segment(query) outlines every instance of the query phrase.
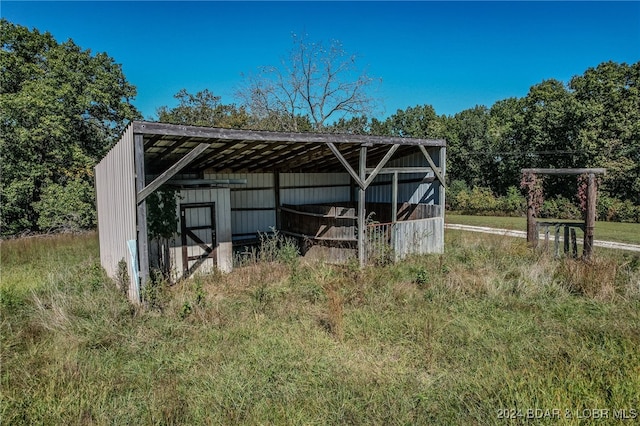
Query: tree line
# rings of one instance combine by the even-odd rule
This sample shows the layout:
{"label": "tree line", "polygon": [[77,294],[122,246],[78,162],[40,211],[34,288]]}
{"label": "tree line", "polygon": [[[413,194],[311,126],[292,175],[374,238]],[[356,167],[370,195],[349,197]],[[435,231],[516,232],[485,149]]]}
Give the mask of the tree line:
{"label": "tree line", "polygon": [[[400,110],[383,120],[375,117],[380,102],[372,95],[379,80],[357,67],[357,56],[348,54],[338,41],[322,43],[295,36],[289,57],[277,66],[263,66],[257,74],[244,76],[244,85],[235,96],[242,104],[225,103],[208,88],[193,94],[183,89],[177,93],[175,106],[161,106],[155,111],[160,122],[246,129],[329,132],[446,139],[448,182],[453,195],[478,187],[479,193],[514,198],[520,181],[520,169],[535,167],[607,167],[600,187],[603,200],[611,204],[626,203],[632,211],[630,220],[640,221],[640,62],[633,64],[603,62],[566,83],[551,79],[532,86],[525,97],[504,99],[489,107],[480,105],[453,115],[437,115],[431,104],[419,105]],[[137,89],[125,79],[121,66],[105,53],[95,54],[78,46],[71,40],[59,43],[48,33],[0,20],[0,78],[1,236],[32,232],[85,229],[95,227],[95,197],[93,187],[93,167],[111,147],[129,122],[142,117],[133,104]],[[545,180],[546,196],[575,199],[576,183],[564,178]]]}

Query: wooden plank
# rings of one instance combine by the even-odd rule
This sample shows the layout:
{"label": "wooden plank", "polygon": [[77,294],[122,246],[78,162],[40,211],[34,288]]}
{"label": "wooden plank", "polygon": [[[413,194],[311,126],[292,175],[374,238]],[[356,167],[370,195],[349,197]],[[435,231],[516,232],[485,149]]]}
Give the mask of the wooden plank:
{"label": "wooden plank", "polygon": [[274,185],[273,191],[274,197],[275,210],[276,220],[276,229],[281,229],[282,227],[281,208],[282,210],[281,199],[280,176],[280,172],[273,173]]}
{"label": "wooden plank", "polygon": [[356,180],[359,184],[358,195],[358,236],[357,234],[358,242],[358,255],[360,267],[364,267],[366,262],[365,242],[366,232],[365,216],[366,214],[365,208],[366,196],[366,187],[363,182],[366,178],[366,169],[367,147],[363,145],[360,149],[359,166],[359,179]]}
{"label": "wooden plank", "polygon": [[[147,197],[175,175],[209,147],[209,144],[201,143],[195,148],[179,160],[173,165],[159,176],[152,182],[139,191],[138,189],[137,200],[138,204],[142,203]],[[144,170],[144,163],[142,166],[142,170]]]}
{"label": "wooden plank", "polygon": [[[440,203],[440,217],[442,218],[442,222],[440,224],[440,229],[437,229],[440,235],[444,236],[444,217],[446,208],[447,192],[447,187],[443,184],[440,186],[438,195],[440,196],[439,205]],[[440,166],[440,170],[442,173],[442,178],[446,180],[447,174],[447,148],[443,146],[439,150],[440,160],[439,158]],[[442,244],[444,250],[444,239]]]}
{"label": "wooden plank", "polygon": [[334,214],[327,214],[308,212],[299,210],[295,210],[290,208],[285,207],[281,207],[280,210],[282,211],[296,214],[306,216],[325,218],[340,219],[349,219],[354,220],[358,218],[357,216],[337,216]]}
{"label": "wooden plank", "polygon": [[394,173],[392,179],[392,193],[391,206],[392,204],[391,213],[391,222],[394,223],[397,221],[398,203],[398,173]]}
{"label": "wooden plank", "polygon": [[606,168],[559,168],[555,169],[551,168],[528,168],[526,169],[521,169],[522,174],[534,174],[557,175],[567,175],[594,174],[606,174]]}
{"label": "wooden plank", "polygon": [[139,121],[133,121],[134,132],[140,134],[183,136],[222,140],[235,140],[296,143],[344,143],[360,145],[364,143],[381,144],[388,144],[438,146],[446,146],[446,141],[442,139],[426,139],[362,135],[331,133],[302,133],[247,130],[215,128]]}
{"label": "wooden plank", "polygon": [[586,214],[583,247],[583,256],[586,260],[590,258],[593,250],[594,231],[596,215],[596,194],[597,190],[596,186],[595,173],[589,173],[587,187],[587,199]]}
{"label": "wooden plank", "polygon": [[347,242],[355,242],[358,240],[355,238],[325,237],[303,234],[285,230],[281,230],[280,232],[283,234],[299,238],[306,238],[311,240],[324,241]]}
{"label": "wooden plank", "polygon": [[[300,153],[306,153],[311,149],[309,148],[318,149],[312,146],[312,147],[302,144],[292,145],[287,149],[282,149],[277,151],[279,155],[277,156],[271,155],[253,161],[251,166],[247,166],[246,170],[250,172],[258,170],[267,169],[273,170],[287,168],[288,163],[297,163],[297,159],[300,155]],[[240,170],[233,167],[231,168],[235,170]]]}
{"label": "wooden plank", "polygon": [[[143,198],[142,202],[138,202],[137,207],[137,234],[138,256],[139,273],[140,281],[138,295],[138,299],[143,292],[147,284],[149,277],[149,259],[148,240],[147,217],[146,203]],[[143,135],[138,134],[134,134],[134,158],[136,182],[136,191],[138,195],[145,186],[144,144]],[[141,300],[136,301],[138,304]]]}
{"label": "wooden plank", "polygon": [[[375,178],[383,167],[385,166],[399,147],[401,145],[395,144],[388,151],[382,159],[371,173],[366,179],[364,183],[365,188],[367,188]],[[366,172],[366,164],[365,166],[365,174]]]}
{"label": "wooden plank", "polygon": [[[246,141],[231,141],[213,150],[208,156],[198,160],[199,161],[194,162],[193,167],[196,170],[201,171],[205,170],[218,161],[222,158],[224,158],[228,155],[232,155],[233,153],[237,152],[236,147],[242,145],[243,147],[246,146]],[[231,153],[224,154],[225,152],[231,150]]]}
{"label": "wooden plank", "polygon": [[428,162],[437,178],[440,182],[442,186],[446,186],[445,180],[444,179],[443,174],[440,173],[440,171],[435,165],[430,155],[424,147],[425,146],[419,145],[419,148]]}
{"label": "wooden plank", "polygon": [[[358,175],[336,147],[333,143],[327,143],[327,145],[336,157],[351,176],[356,183],[363,191],[366,187],[364,183],[364,179],[366,178],[366,164],[364,167],[360,164],[361,173]],[[360,161],[362,162],[362,151],[364,148],[365,158],[366,162],[366,147],[361,147]]]}
{"label": "wooden plank", "polygon": [[[385,167],[380,170],[377,174],[392,174],[396,173],[403,174],[408,174],[427,173],[433,170],[431,167]],[[368,168],[366,173],[369,173],[374,169]]]}

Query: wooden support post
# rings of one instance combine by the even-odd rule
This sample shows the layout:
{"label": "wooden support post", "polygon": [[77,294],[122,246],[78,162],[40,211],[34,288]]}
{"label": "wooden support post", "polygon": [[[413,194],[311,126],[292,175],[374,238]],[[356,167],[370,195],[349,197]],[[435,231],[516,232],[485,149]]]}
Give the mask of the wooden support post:
{"label": "wooden support post", "polygon": [[[147,186],[140,189],[137,188],[137,202],[140,203],[148,196],[155,191],[160,188],[161,185],[165,183],[196,158],[209,147],[209,143],[201,143],[170,167]],[[144,171],[144,163],[142,168]]]}
{"label": "wooden support post", "polygon": [[391,217],[392,225],[391,223],[390,241],[393,257],[394,255],[394,261],[397,261],[396,244],[396,228],[398,205],[398,173],[397,171],[392,174],[392,182]]}
{"label": "wooden support post", "polygon": [[[360,267],[364,267],[366,262],[366,249],[365,245],[366,227],[365,221],[366,217],[365,205],[366,199],[366,187],[363,185],[359,185],[358,192],[358,254]],[[366,167],[367,149],[364,145],[360,147],[359,168],[359,178],[360,182],[364,182],[366,179]]]}
{"label": "wooden support post", "polygon": [[[139,273],[140,283],[137,283],[138,287],[135,292],[138,304],[141,300],[141,295],[145,288],[149,277],[149,260],[148,241],[147,220],[146,201],[143,200],[137,206],[137,234],[138,256]],[[136,192],[140,193],[145,187],[144,143],[143,134],[134,134],[134,157],[136,180]]]}
{"label": "wooden support post", "polygon": [[274,186],[274,196],[275,206],[276,230],[282,230],[281,210],[280,187],[280,172],[273,172]]}
{"label": "wooden support post", "polygon": [[537,214],[534,203],[532,194],[528,194],[527,199],[527,241],[531,247],[536,248],[538,244],[538,234],[536,224],[536,218]]}
{"label": "wooden support post", "polygon": [[596,193],[597,191],[595,177],[595,173],[589,173],[588,177],[587,192],[587,197],[586,214],[584,235],[583,254],[583,259],[589,259],[591,256],[593,248],[593,241],[596,213]]}
{"label": "wooden support post", "polygon": [[[440,210],[441,216],[443,220],[442,226],[444,227],[444,222],[446,203],[446,190],[445,186],[446,172],[446,147],[441,147],[439,150],[439,162],[441,173],[441,178],[442,180],[439,189],[439,196]],[[441,234],[444,235],[444,232]]]}
{"label": "wooden support post", "polygon": [[[548,253],[549,247],[549,227],[547,224],[545,227],[545,236],[544,251]],[[539,235],[539,228],[540,227],[536,226],[536,231]]]}
{"label": "wooden support post", "polygon": [[559,257],[559,247],[560,229],[560,225],[555,225],[555,231],[554,250],[554,254],[556,258]]}
{"label": "wooden support post", "polygon": [[392,210],[391,215],[391,219],[392,223],[397,223],[398,199],[398,173],[394,172],[392,176],[392,193],[391,206]]}
{"label": "wooden support post", "polygon": [[567,256],[569,252],[570,248],[570,233],[569,228],[571,228],[567,225],[564,225],[564,239],[563,243],[564,243],[563,247],[565,256]]}
{"label": "wooden support post", "polygon": [[576,232],[574,228],[571,228],[571,234],[572,252],[572,256],[573,258],[577,258],[577,243]]}

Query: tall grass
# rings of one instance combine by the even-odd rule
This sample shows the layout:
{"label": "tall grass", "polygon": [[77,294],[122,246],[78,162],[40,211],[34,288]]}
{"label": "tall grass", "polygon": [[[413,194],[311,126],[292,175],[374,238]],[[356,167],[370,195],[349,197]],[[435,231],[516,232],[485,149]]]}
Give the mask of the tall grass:
{"label": "tall grass", "polygon": [[162,290],[158,309],[139,310],[131,307],[94,261],[61,264],[17,306],[1,306],[2,401],[0,415],[3,424],[481,424],[505,424],[498,410],[561,409],[562,418],[541,419],[542,424],[588,424],[597,420],[564,418],[566,409],[575,414],[591,408],[638,410],[640,403],[640,259],[603,253],[590,264],[559,260],[528,250],[524,241],[503,237],[447,232],[446,254],[411,258],[402,263],[359,270],[356,264],[336,265],[298,262],[283,256],[241,267],[229,275],[198,276]]}

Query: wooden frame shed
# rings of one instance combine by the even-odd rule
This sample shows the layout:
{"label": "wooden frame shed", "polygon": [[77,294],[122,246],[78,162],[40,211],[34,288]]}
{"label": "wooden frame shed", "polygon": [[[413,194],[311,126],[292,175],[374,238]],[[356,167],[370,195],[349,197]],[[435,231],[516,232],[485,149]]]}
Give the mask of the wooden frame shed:
{"label": "wooden frame shed", "polygon": [[[129,125],[118,142],[95,168],[96,191],[101,263],[110,277],[117,277],[119,261],[125,260],[130,281],[128,295],[133,302],[140,302],[140,290],[148,281],[150,268],[146,197],[166,184],[180,190],[175,207],[181,222],[171,246],[174,263],[184,266],[178,277],[206,261],[225,272],[233,268],[233,246],[273,229],[313,243],[340,242],[352,247],[362,266],[366,263],[373,247],[382,241],[390,246],[395,260],[412,253],[442,252],[444,248],[444,226],[446,141],[440,140],[341,134],[293,133],[211,128],[135,121]],[[193,251],[204,250],[204,254],[194,255]]]}

